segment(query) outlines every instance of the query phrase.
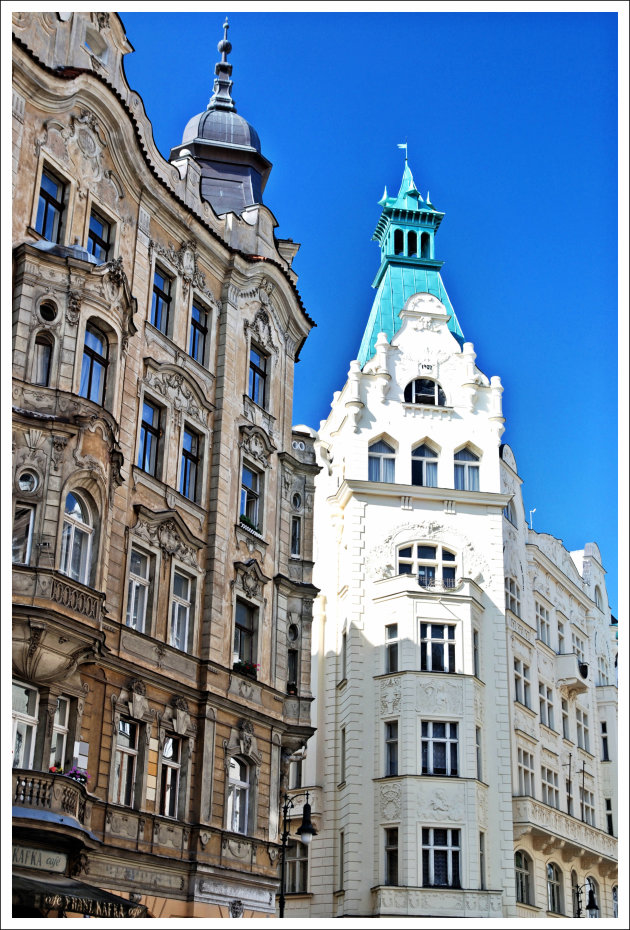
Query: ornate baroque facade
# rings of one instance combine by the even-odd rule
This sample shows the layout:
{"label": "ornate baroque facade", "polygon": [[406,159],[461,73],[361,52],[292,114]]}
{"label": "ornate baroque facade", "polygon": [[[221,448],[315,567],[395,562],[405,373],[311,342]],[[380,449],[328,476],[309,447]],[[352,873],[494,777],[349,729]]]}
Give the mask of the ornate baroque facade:
{"label": "ornate baroque facade", "polygon": [[274,236],[275,219],[261,198],[271,166],[261,153],[257,134],[233,107],[226,28],[209,108],[191,120],[167,163],[157,150],[142,101],[126,82],[122,57],[133,50],[116,13],[15,13],[13,109],[13,380],[14,522],[13,527],[14,913],[19,916],[81,912],[97,916],[194,917],[272,915],[278,882],[278,811],[288,761],[310,736],[310,693],[312,533],[315,457],[311,438],[291,428],[293,373],[300,349],[313,324],[300,300],[291,263],[298,245]]}
{"label": "ornate baroque facade", "polygon": [[600,553],[594,543],[570,554],[559,540],[528,528],[514,453],[500,441],[504,428],[501,381],[478,370],[473,343],[465,341],[441,278],[433,240],[444,215],[419,195],[407,164],[398,196],[381,199],[382,213],[374,235],[382,250],[376,295],[358,356],[315,439],[322,468],[316,483],[316,581],[320,587],[313,633],[316,727],[301,776],[311,788],[321,823],[301,885],[293,887],[289,914],[299,917],[388,917],[529,918],[585,913],[592,889],[602,918],[617,914],[617,709],[615,621],[610,614]]}

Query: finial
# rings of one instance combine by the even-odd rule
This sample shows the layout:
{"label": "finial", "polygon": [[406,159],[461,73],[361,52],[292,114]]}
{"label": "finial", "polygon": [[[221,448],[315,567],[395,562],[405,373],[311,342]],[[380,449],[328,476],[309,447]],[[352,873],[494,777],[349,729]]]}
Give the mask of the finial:
{"label": "finial", "polygon": [[216,47],[221,55],[221,60],[215,65],[215,79],[213,89],[213,94],[208,105],[208,109],[220,109],[237,111],[231,96],[232,81],[229,79],[232,71],[232,65],[227,59],[227,55],[232,51],[232,46],[227,37],[229,26],[227,15],[223,25],[224,35]]}
{"label": "finial", "polygon": [[397,147],[405,150],[405,160],[407,163],[408,153],[408,147],[407,140],[405,143],[401,144],[397,144]]}
{"label": "finial", "polygon": [[232,46],[227,37],[229,26],[227,15],[223,25],[224,33],[224,37],[218,44],[217,48],[222,56],[222,62],[227,61],[227,55],[232,51]]}

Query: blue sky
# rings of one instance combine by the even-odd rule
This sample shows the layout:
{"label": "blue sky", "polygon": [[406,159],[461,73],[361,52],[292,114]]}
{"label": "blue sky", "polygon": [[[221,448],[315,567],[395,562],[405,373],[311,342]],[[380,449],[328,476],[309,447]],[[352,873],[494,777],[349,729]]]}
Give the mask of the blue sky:
{"label": "blue sky", "polygon": [[[615,13],[267,13],[229,12],[235,102],[239,113],[255,126],[273,169],[263,198],[278,220],[277,234],[302,243],[294,264],[305,306],[318,325],[309,337],[296,370],[294,422],[318,427],[357,352],[374,294],[371,284],[379,265],[379,248],[372,239],[384,186],[396,192],[402,175],[403,155],[396,145],[408,140],[410,165],[419,190],[446,214],[436,238],[436,256],[446,261],[441,274],[466,338],[474,343],[480,369],[503,379],[506,428],[503,439],[513,447],[521,474],[526,512],[535,507],[534,528],[561,538],[570,550],[595,540],[601,547],[613,613],[617,608],[617,22]],[[224,9],[209,13],[121,13],[134,51],[124,61],[130,85],[141,94],[162,154],[180,142],[186,121],[208,105]]]}

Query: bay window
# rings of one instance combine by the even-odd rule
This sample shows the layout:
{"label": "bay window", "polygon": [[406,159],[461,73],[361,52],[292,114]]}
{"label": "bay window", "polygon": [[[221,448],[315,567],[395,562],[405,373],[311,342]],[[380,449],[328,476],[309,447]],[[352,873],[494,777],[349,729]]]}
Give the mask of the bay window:
{"label": "bay window", "polygon": [[432,775],[458,776],[458,724],[454,722],[422,721],[421,727],[422,767],[422,774]]}
{"label": "bay window", "polygon": [[455,673],[455,625],[441,624],[420,623],[421,670],[426,671]]}
{"label": "bay window", "polygon": [[422,883],[424,887],[460,887],[460,830],[449,828],[422,828]]}

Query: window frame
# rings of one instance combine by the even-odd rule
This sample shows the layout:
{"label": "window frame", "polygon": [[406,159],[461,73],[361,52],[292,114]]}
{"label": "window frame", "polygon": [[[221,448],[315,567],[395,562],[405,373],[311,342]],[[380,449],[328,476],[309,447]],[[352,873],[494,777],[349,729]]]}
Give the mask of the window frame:
{"label": "window frame", "polygon": [[[130,548],[127,576],[128,581],[127,588],[127,600],[125,610],[125,626],[138,632],[150,635],[152,627],[153,590],[156,573],[155,567],[156,563],[156,555],[132,541]],[[136,592],[141,589],[145,591],[142,621],[142,626],[135,625],[129,622],[132,606],[136,599]],[[133,559],[134,553],[146,559],[147,565],[147,573],[144,577],[133,571]]]}
{"label": "window frame", "polygon": [[[94,516],[91,505],[86,499],[82,489],[73,488],[66,490],[62,520],[61,544],[59,569],[61,573],[84,585],[89,585],[92,572],[92,551],[96,537],[96,530]],[[76,577],[72,572],[72,566],[76,537],[79,532],[86,536],[85,543],[81,542],[81,569]],[[91,519],[91,523],[84,522],[74,517],[73,513],[67,510],[67,502],[71,494],[81,508],[81,504]],[[69,526],[69,533],[65,532]]]}
{"label": "window frame", "polygon": [[[532,888],[533,890],[533,878],[532,859],[524,850],[516,850],[514,857],[515,878],[516,892],[516,900],[517,904],[533,905]],[[520,855],[522,864],[517,861]]]}
{"label": "window frame", "polygon": [[[454,489],[475,492],[480,491],[480,469],[481,455],[476,453],[469,446],[465,446],[455,452],[453,457],[454,465]],[[463,458],[463,454],[467,454],[473,458]]]}
{"label": "window frame", "polygon": [[[249,343],[248,356],[247,395],[251,401],[264,410],[268,410],[269,396],[270,354],[261,347],[254,340]],[[257,356],[258,361],[252,359],[253,354]]]}
{"label": "window frame", "polygon": [[596,827],[596,807],[595,792],[589,788],[583,787],[579,785],[580,816],[581,821],[593,827]]}
{"label": "window frame", "polygon": [[[438,480],[439,454],[425,441],[412,449],[411,456],[411,486],[438,488]],[[429,466],[434,466],[434,474],[429,475],[428,470]]]}
{"label": "window frame", "polygon": [[[250,807],[252,795],[252,765],[246,757],[237,754],[229,757],[227,783],[227,798],[225,806],[226,814],[226,829],[231,832],[247,836],[250,823]],[[232,768],[233,763],[239,766],[239,775],[243,769],[246,773],[246,779],[233,777]],[[234,801],[237,796],[239,801],[236,807]]]}
{"label": "window frame", "polygon": [[[160,754],[160,795],[158,809],[159,815],[177,819],[179,812],[179,806],[181,790],[182,772],[182,762],[184,742],[181,736],[166,734]],[[172,746],[176,744],[178,748],[178,758],[174,759],[165,755],[165,751],[168,743]]]}
{"label": "window frame", "polygon": [[[406,385],[404,391],[404,402],[410,404],[426,406],[444,407],[448,406],[445,391],[437,380],[433,378],[415,378]],[[433,391],[429,392],[428,390],[422,391],[421,386],[424,382],[425,385],[433,384]]]}
{"label": "window frame", "polygon": [[557,772],[545,765],[541,765],[541,799],[543,803],[558,810],[560,809],[559,777]]}
{"label": "window frame", "polygon": [[[12,529],[12,565],[30,565],[33,546],[36,505],[17,500],[14,505]],[[25,534],[16,541],[16,515],[19,510],[29,513],[28,522]],[[17,541],[20,545],[20,551],[24,550],[24,559],[16,559],[14,556]]]}
{"label": "window frame", "polygon": [[519,584],[513,576],[505,576],[504,581],[505,603],[505,609],[510,611],[517,617],[521,618],[521,590]]}
{"label": "window frame", "polygon": [[399,774],[399,720],[384,721],[385,768],[385,777],[397,777]]}
{"label": "window frame", "polygon": [[[457,584],[458,559],[456,553],[438,541],[416,541],[397,546],[396,555],[397,575],[409,574],[415,577],[419,586],[424,589],[430,589],[440,585],[446,589],[454,589]],[[434,550],[434,555],[422,555],[421,551]],[[408,550],[411,550],[411,555],[404,555]]]}
{"label": "window frame", "polygon": [[[55,349],[55,340],[53,336],[45,330],[40,330],[36,332],[32,345],[33,349],[33,359],[31,367],[31,383],[39,387],[50,387],[50,383],[52,371],[53,356]],[[48,357],[42,361],[42,354],[40,349],[44,347],[48,349]],[[45,368],[45,377],[38,373]]]}
{"label": "window frame", "polygon": [[399,661],[400,657],[399,648],[400,643],[398,631],[398,622],[385,625],[385,674],[394,674],[401,670]]}
{"label": "window frame", "polygon": [[551,627],[549,610],[543,604],[536,600],[535,603],[536,618],[537,634],[538,639],[551,648]]}
{"label": "window frame", "polygon": [[[166,412],[165,408],[154,400],[152,396],[145,393],[141,400],[141,408],[139,413],[138,454],[136,460],[136,465],[140,470],[157,479],[161,480],[165,430],[162,425]],[[151,408],[157,415],[157,424],[145,420],[145,406]],[[149,435],[155,442],[155,452],[152,456],[153,441],[146,442]],[[147,449],[150,467],[146,467],[147,461]]]}
{"label": "window frame", "polygon": [[[456,623],[433,623],[426,621],[420,621],[420,671],[425,672],[435,672],[443,674],[455,674],[457,665],[456,646]],[[435,646],[442,648],[442,655],[441,668],[434,668],[434,659],[437,655],[434,651]],[[442,628],[444,632],[440,635],[433,635],[434,628]]]}
{"label": "window frame", "polygon": [[530,709],[531,709],[531,667],[518,657],[513,656],[515,697],[515,701]]}
{"label": "window frame", "polygon": [[291,514],[290,558],[300,559],[302,556],[302,520],[301,515]]}
{"label": "window frame", "polygon": [[517,752],[518,795],[522,797],[527,797],[536,798],[535,787],[535,766],[534,755],[530,751],[518,745]]}
{"label": "window frame", "polygon": [[[63,178],[56,170],[49,167],[48,163],[44,162],[41,166],[41,170],[39,174],[39,185],[37,197],[34,208],[33,223],[33,229],[46,241],[62,245],[65,237],[65,222],[68,206],[68,194],[70,187],[68,180]],[[55,238],[48,238],[45,233],[49,208],[57,212],[57,225]],[[48,190],[42,193],[43,188],[42,181],[45,176],[54,183],[58,184],[61,189],[61,195],[59,200],[55,200]],[[39,223],[40,211],[40,204],[43,200],[44,203],[42,221]]]}
{"label": "window frame", "polygon": [[547,909],[549,913],[564,914],[562,888],[564,877],[562,870],[553,862],[549,862],[546,867],[547,901]]}
{"label": "window frame", "polygon": [[[204,436],[184,421],[181,437],[179,493],[194,503],[199,503],[201,499],[202,468],[204,441]],[[185,442],[188,436],[194,448],[188,449]],[[192,489],[190,486],[192,480]]]}
{"label": "window frame", "polygon": [[[193,640],[197,577],[174,563],[172,566],[169,605],[168,644],[181,652],[191,652]],[[179,608],[184,608],[184,645],[177,645],[183,638],[175,635],[175,629],[180,623],[181,613]],[[187,593],[188,597],[176,593],[175,587],[176,583],[176,576],[186,581],[188,586]]]}
{"label": "window frame", "polygon": [[[210,328],[211,312],[197,299],[194,296],[191,305],[189,330],[188,351],[189,356],[196,362],[204,367],[208,367],[209,334]],[[196,311],[199,317],[194,317]]]}
{"label": "window frame", "polygon": [[583,750],[590,754],[590,730],[588,713],[580,707],[576,706],[575,717],[576,715],[576,724],[577,746]]}
{"label": "window frame", "polygon": [[308,894],[308,885],[309,849],[307,845],[298,840],[289,839],[286,849],[286,894]]}
{"label": "window frame", "polygon": [[[39,725],[39,712],[40,698],[39,689],[32,685],[13,678],[12,686],[12,768],[32,770],[37,739],[37,733]],[[33,715],[15,708],[13,704],[14,688],[31,692],[35,695],[35,702]],[[22,759],[22,764],[16,765],[16,744],[18,732],[20,725],[29,733],[27,757]],[[28,741],[24,740],[24,745]]]}
{"label": "window frame", "polygon": [[[449,827],[422,827],[422,887],[437,888],[461,888],[461,828]],[[445,852],[447,883],[435,883],[435,856],[436,852]],[[435,834],[437,830],[446,832],[446,844],[435,843]]]}
{"label": "window frame", "polygon": [[[368,446],[368,481],[372,482],[392,484],[396,483],[396,458],[397,452],[396,448],[392,445],[385,438],[381,437],[370,442]],[[378,473],[378,477],[374,477],[376,470]],[[384,449],[376,448],[382,445]]]}
{"label": "window frame", "polygon": [[[241,479],[239,503],[239,518],[244,517],[252,524],[255,532],[262,536],[264,512],[263,505],[264,474],[247,460],[243,460],[241,471]],[[246,471],[257,480],[249,486],[245,481],[245,475]]]}
{"label": "window frame", "polygon": [[[438,720],[423,720],[421,722],[421,772],[423,776],[445,777],[454,778],[460,776],[459,765],[459,731],[458,722]],[[441,766],[436,766],[435,759],[435,751],[437,746],[442,746],[444,753],[444,762],[443,771],[435,771]],[[435,726],[444,727],[444,736],[435,735]]]}
{"label": "window frame", "polygon": [[539,681],[539,714],[541,724],[555,731],[554,720],[554,707],[553,690],[543,682]]}
{"label": "window frame", "polygon": [[[134,807],[138,787],[139,763],[140,752],[139,743],[141,724],[136,721],[121,717],[117,722],[114,761],[114,767],[112,787],[112,799],[113,803],[130,808]],[[133,747],[119,745],[119,737],[121,733],[121,727],[134,728]]]}
{"label": "window frame", "polygon": [[[53,719],[52,733],[49,754],[49,768],[58,765],[63,769],[65,765],[70,729],[70,717],[71,705],[70,698],[59,694],[57,697],[57,705]],[[62,703],[65,705],[65,723],[62,722],[59,715],[60,707]],[[61,749],[59,761],[57,751],[59,744],[59,740],[61,740]]]}
{"label": "window frame", "polygon": [[[233,659],[233,663],[250,663],[256,667],[258,663],[258,634],[260,618],[260,606],[240,598],[236,598],[234,612]],[[249,627],[239,620],[239,610],[242,617],[243,610],[247,612],[251,619]],[[243,648],[244,644],[248,644],[248,648]],[[250,658],[246,658],[249,652]]]}
{"label": "window frame", "polygon": [[[115,239],[115,223],[101,210],[100,206],[94,206],[93,202],[90,206],[88,221],[86,241],[86,250],[97,260],[97,264],[104,264],[111,260]],[[106,233],[106,237],[91,228],[93,219],[102,225],[103,229]]]}
{"label": "window frame", "polygon": [[399,884],[399,827],[384,827],[384,851],[385,855],[384,870],[384,885],[396,888]]}
{"label": "window frame", "polygon": [[[172,319],[171,308],[173,301],[173,286],[175,279],[174,274],[166,271],[161,263],[156,262],[153,269],[153,275],[151,289],[151,300],[149,312],[149,322],[157,331],[170,338],[172,327]],[[156,276],[160,277],[164,283],[168,285],[167,289],[156,283]],[[164,309],[166,308],[164,326],[162,324]]]}
{"label": "window frame", "polygon": [[[98,325],[101,321],[91,317],[86,323],[83,335],[83,345],[79,378],[78,395],[104,408],[107,397],[108,377],[111,362],[110,357],[110,345],[108,334]],[[102,382],[96,396],[93,396],[93,377],[98,365],[102,371]],[[106,354],[101,354],[92,346],[88,344],[88,336],[103,342]],[[84,373],[87,369],[87,384],[84,392],[83,384],[84,380]]]}

